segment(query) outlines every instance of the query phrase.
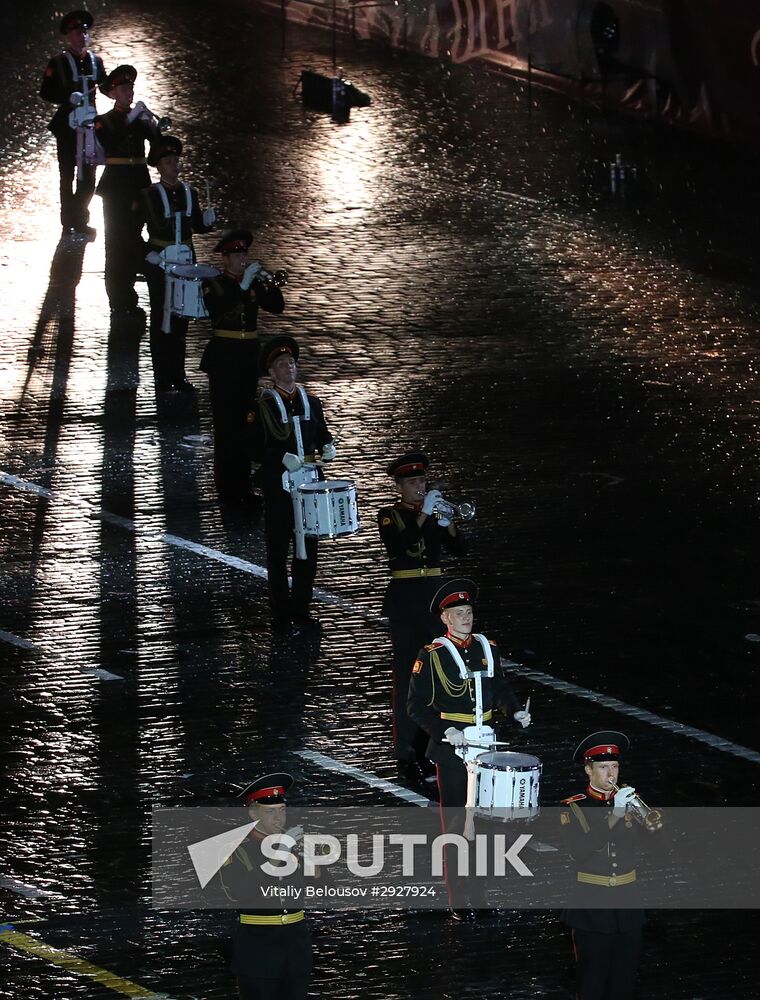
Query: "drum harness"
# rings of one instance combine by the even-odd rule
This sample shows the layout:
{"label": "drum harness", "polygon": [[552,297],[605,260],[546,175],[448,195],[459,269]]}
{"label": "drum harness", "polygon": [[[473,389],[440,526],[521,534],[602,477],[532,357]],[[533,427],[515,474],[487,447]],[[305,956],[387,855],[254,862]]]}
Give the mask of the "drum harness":
{"label": "drum harness", "polygon": [[[484,675],[490,678],[494,678],[494,659],[490,644],[485,635],[473,633],[472,639],[478,641],[482,649],[486,665],[486,671],[470,672],[455,645],[445,636],[436,638],[433,643],[439,643],[447,649],[458,669],[463,683],[461,689],[463,694],[465,684],[469,686],[474,680],[475,724],[476,729],[482,732],[485,739],[495,736],[493,729],[483,725],[483,706],[482,679]],[[466,815],[463,833],[466,840],[474,840],[474,826],[472,808],[475,804],[477,789],[477,766],[474,757],[468,756],[468,749],[466,744],[461,755],[458,747],[456,753],[461,756],[468,772],[467,777]],[[455,694],[453,687],[447,679],[439,661],[436,665],[436,672],[445,690],[450,694]]]}
{"label": "drum harness", "polygon": [[[307,393],[303,385],[297,384],[296,390],[301,402],[303,411],[301,415],[289,414],[279,393],[274,389],[267,388],[262,391],[261,398],[272,398],[279,413],[282,428],[278,428],[275,422],[265,418],[262,412],[262,418],[267,425],[267,430],[280,441],[286,441],[290,433],[290,424],[292,424],[298,458],[303,462],[305,458],[300,421],[310,421],[311,411]],[[290,494],[293,503],[295,544],[295,557],[304,561],[307,557],[303,521],[297,501],[298,489],[302,484],[311,480],[313,471],[310,467],[312,463],[306,463],[294,473],[287,470],[283,472],[282,481],[284,490]]]}
{"label": "drum harness", "polygon": [[[483,725],[483,710],[482,679],[484,675],[489,678],[494,678],[494,661],[490,643],[483,634],[473,634],[472,638],[480,643],[487,668],[486,671],[470,672],[456,647],[446,636],[436,638],[433,643],[439,643],[447,649],[458,669],[463,683],[461,691],[464,692],[464,685],[474,681],[475,725],[480,729]],[[451,695],[455,693],[438,662],[436,672],[445,690]]]}
{"label": "drum harness", "polygon": [[[181,227],[182,213],[176,211],[174,215],[175,225],[175,243],[165,245],[161,251],[161,255],[164,259],[163,267],[165,275],[164,304],[161,329],[165,333],[171,333],[171,319],[175,279],[170,272],[170,265],[175,264],[187,264],[192,263],[193,254],[192,247],[181,240]],[[157,190],[163,205],[165,219],[171,218],[171,211],[166,192],[162,183],[158,182],[151,186]],[[192,211],[191,191],[189,185],[183,180],[182,184],[185,192],[186,204],[185,215],[190,218]]]}
{"label": "drum harness", "polygon": [[76,131],[76,151],[77,179],[81,181],[84,165],[97,165],[105,162],[105,155],[96,137],[93,125],[96,112],[90,101],[90,83],[95,87],[97,72],[95,58],[91,52],[87,52],[90,64],[90,71],[80,73],[76,63],[70,52],[63,51],[68,62],[74,83],[81,83],[82,103],[71,111],[68,124]]}

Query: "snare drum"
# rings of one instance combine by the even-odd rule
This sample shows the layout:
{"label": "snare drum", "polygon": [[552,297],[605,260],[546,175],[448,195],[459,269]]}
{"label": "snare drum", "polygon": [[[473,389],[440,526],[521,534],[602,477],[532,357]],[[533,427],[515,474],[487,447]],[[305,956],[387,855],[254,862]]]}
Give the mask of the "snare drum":
{"label": "snare drum", "polygon": [[170,292],[171,312],[175,315],[191,318],[203,318],[209,316],[203,300],[202,285],[203,281],[219,276],[220,271],[213,267],[195,264],[175,264],[166,268],[171,287]]}
{"label": "snare drum", "polygon": [[356,497],[356,489],[353,481],[336,479],[304,484],[297,489],[296,496],[304,527],[304,533],[306,537],[329,538],[356,533],[359,529],[359,521]]}
{"label": "snare drum", "polygon": [[540,760],[534,756],[512,752],[485,752],[475,760],[477,771],[477,793],[474,811],[476,815],[499,820],[534,819],[539,813],[539,788],[542,765]]}

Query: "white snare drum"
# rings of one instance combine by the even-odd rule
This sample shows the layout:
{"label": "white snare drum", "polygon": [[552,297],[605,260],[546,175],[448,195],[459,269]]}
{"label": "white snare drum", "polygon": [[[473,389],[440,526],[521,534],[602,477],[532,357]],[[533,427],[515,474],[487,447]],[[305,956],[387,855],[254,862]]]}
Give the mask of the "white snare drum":
{"label": "white snare drum", "polygon": [[304,533],[307,537],[330,538],[357,532],[359,528],[359,521],[356,497],[356,489],[353,481],[337,479],[299,485],[296,495],[304,526]]}
{"label": "white snare drum", "polygon": [[478,784],[474,811],[476,815],[497,820],[531,819],[539,814],[539,788],[542,765],[540,760],[534,756],[512,752],[486,752],[476,758]]}
{"label": "white snare drum", "polygon": [[219,276],[220,270],[209,266],[194,264],[175,264],[167,267],[167,274],[169,278],[171,287],[171,312],[176,315],[191,318],[203,318],[208,316],[203,299],[202,286],[203,281]]}

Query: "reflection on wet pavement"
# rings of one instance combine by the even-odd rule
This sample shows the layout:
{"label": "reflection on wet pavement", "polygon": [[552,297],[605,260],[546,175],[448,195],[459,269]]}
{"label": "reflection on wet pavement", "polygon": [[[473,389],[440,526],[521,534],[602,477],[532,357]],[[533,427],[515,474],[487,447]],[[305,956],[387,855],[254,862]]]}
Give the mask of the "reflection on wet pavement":
{"label": "reflection on wet pavement", "polygon": [[[298,800],[310,804],[385,802],[387,793],[350,774],[335,772],[311,751],[396,783],[390,744],[390,646],[379,611],[387,573],[375,527],[376,510],[392,495],[383,470],[388,456],[419,445],[429,451],[446,495],[474,499],[479,513],[463,570],[481,583],[480,625],[517,664],[513,683],[531,701],[535,724],[515,745],[541,757],[547,804],[577,790],[570,752],[585,731],[620,726],[635,744],[628,777],[656,804],[754,804],[757,784],[758,544],[758,303],[751,280],[758,256],[748,232],[758,197],[748,157],[536,93],[530,110],[521,86],[479,70],[343,47],[339,59],[374,102],[342,126],[302,108],[290,92],[303,66],[330,70],[330,37],[289,26],[284,60],[278,26],[238,0],[221,8],[99,2],[94,44],[109,68],[125,60],[139,68],[137,95],[155,112],[170,114],[186,147],[186,174],[198,188],[208,178],[222,225],[251,224],[264,265],[289,270],[285,314],[261,321],[267,333],[290,333],[302,340],[302,377],[323,401],[340,440],[336,469],[357,482],[363,528],[357,535],[320,546],[320,641],[275,643],[265,601],[263,528],[259,517],[223,518],[214,502],[209,399],[198,364],[206,337],[203,323],[191,328],[188,369],[198,395],[155,398],[145,331],[109,325],[99,198],[94,200],[95,243],[59,242],[55,156],[36,82],[57,41],[53,5],[35,0],[9,17],[13,45],[0,70],[8,108],[0,124],[0,266],[5,302],[5,352],[0,364],[3,714],[0,756],[5,819],[0,915],[22,933],[145,988],[177,999],[231,997],[224,913],[158,913],[150,909],[150,806],[216,802],[254,773],[285,767],[298,775]],[[436,916],[360,912],[316,914],[314,996],[400,998],[563,997],[571,993],[572,967],[567,936],[554,913],[502,914],[490,923],[461,929]],[[687,1000],[754,996],[751,915],[683,912],[652,915],[640,994]],[[2,939],[0,997],[109,996],[115,988]],[[650,187],[637,204],[615,205],[604,198],[605,163],[618,151],[641,165]],[[212,233],[196,238],[199,260],[214,262]]]}

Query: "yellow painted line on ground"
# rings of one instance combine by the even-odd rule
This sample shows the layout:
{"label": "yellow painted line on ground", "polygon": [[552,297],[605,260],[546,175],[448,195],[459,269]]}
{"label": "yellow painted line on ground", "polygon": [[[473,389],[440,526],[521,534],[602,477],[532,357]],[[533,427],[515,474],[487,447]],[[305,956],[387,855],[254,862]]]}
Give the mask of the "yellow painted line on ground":
{"label": "yellow painted line on ground", "polygon": [[126,996],[148,1000],[172,1000],[165,994],[160,994],[116,975],[62,950],[51,947],[41,940],[33,938],[6,925],[0,932],[0,941],[17,950],[34,955],[71,972],[88,978],[107,988]]}

